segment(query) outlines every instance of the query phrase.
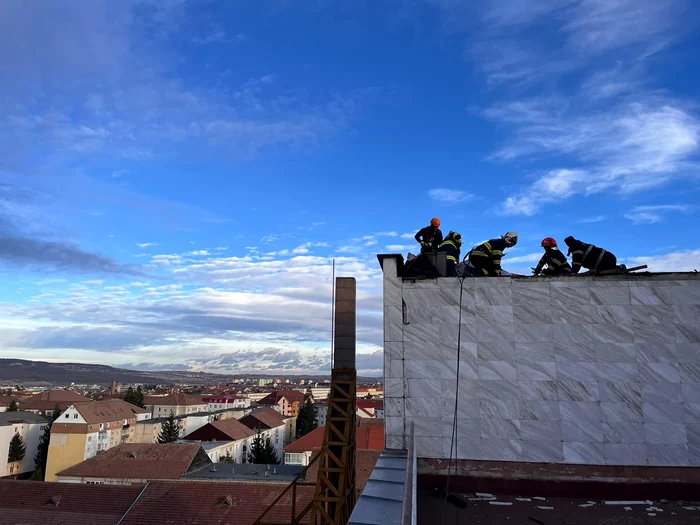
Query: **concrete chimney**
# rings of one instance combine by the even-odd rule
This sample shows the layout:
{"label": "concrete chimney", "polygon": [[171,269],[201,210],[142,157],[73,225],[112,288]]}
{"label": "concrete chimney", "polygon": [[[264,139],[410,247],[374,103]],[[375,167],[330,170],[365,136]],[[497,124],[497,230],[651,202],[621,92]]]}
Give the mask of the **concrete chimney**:
{"label": "concrete chimney", "polygon": [[337,277],[336,282],[335,311],[335,325],[334,368],[343,368],[354,369],[356,364],[356,278],[345,278]]}

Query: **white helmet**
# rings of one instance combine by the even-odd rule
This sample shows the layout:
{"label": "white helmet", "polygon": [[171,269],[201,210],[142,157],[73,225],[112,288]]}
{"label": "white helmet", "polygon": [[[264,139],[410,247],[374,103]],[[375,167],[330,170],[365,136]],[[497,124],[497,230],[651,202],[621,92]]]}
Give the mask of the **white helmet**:
{"label": "white helmet", "polygon": [[514,232],[510,231],[512,232],[508,232],[503,236],[504,242],[505,240],[507,247],[511,247],[516,245],[518,240],[518,236],[517,232]]}

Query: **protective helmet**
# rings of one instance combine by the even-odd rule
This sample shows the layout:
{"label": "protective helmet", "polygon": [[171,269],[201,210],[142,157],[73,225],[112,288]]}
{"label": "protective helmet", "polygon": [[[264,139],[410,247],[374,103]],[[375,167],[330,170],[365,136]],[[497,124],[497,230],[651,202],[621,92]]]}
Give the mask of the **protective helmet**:
{"label": "protective helmet", "polygon": [[462,243],[462,237],[460,233],[454,232],[452,235],[453,238],[456,243],[461,245]]}
{"label": "protective helmet", "polygon": [[554,238],[548,237],[544,239],[543,238],[541,245],[542,247],[547,248],[558,247],[557,242]]}
{"label": "protective helmet", "polygon": [[504,235],[503,236],[503,240],[505,241],[507,246],[511,247],[516,245],[518,240],[518,236],[517,232],[514,232],[510,231],[512,232],[508,232]]}
{"label": "protective helmet", "polygon": [[440,227],[441,223],[440,219],[435,217],[431,219],[431,225],[432,225],[436,227]]}

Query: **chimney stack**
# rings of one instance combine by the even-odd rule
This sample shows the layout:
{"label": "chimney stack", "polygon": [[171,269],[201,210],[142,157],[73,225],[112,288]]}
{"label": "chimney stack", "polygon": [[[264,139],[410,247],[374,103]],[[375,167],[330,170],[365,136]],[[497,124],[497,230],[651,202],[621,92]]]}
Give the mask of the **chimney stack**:
{"label": "chimney stack", "polygon": [[338,368],[354,369],[356,365],[356,360],[355,356],[356,348],[356,282],[355,278],[347,278],[337,277],[336,283],[335,324],[334,358],[333,367]]}

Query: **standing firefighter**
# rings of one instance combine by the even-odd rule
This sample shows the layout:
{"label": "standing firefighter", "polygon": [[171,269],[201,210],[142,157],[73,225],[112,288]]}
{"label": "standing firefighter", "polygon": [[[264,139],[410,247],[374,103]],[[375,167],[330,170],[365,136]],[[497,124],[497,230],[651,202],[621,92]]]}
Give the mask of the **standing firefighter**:
{"label": "standing firefighter", "polygon": [[[545,251],[537,266],[533,270],[534,275],[538,275],[541,273],[548,276],[569,275],[571,274],[572,269],[566,257],[558,248],[557,241],[553,238],[549,237],[544,239],[541,244]],[[546,264],[547,268],[544,268]]]}
{"label": "standing firefighter", "polygon": [[460,254],[462,242],[462,237],[459,233],[453,232],[449,232],[444,241],[438,246],[438,253],[442,252],[446,252],[446,276],[451,277],[458,276],[455,269],[457,264],[460,260]]}
{"label": "standing firefighter", "polygon": [[594,245],[585,243],[576,239],[571,235],[564,240],[569,249],[568,254],[572,255],[572,273],[578,274],[582,266],[583,267],[595,273],[608,270],[614,270],[617,266],[617,260],[614,254]]}
{"label": "standing firefighter", "polygon": [[518,236],[517,232],[509,232],[497,239],[492,239],[476,247],[470,252],[468,256],[470,264],[476,269],[476,275],[493,276],[499,276],[502,274],[501,261],[505,249],[516,245],[518,240]]}
{"label": "standing firefighter", "polygon": [[416,241],[421,244],[421,253],[432,252],[436,252],[439,246],[443,241],[443,236],[439,227],[441,223],[439,218],[432,218],[430,225],[418,231],[415,236]]}

